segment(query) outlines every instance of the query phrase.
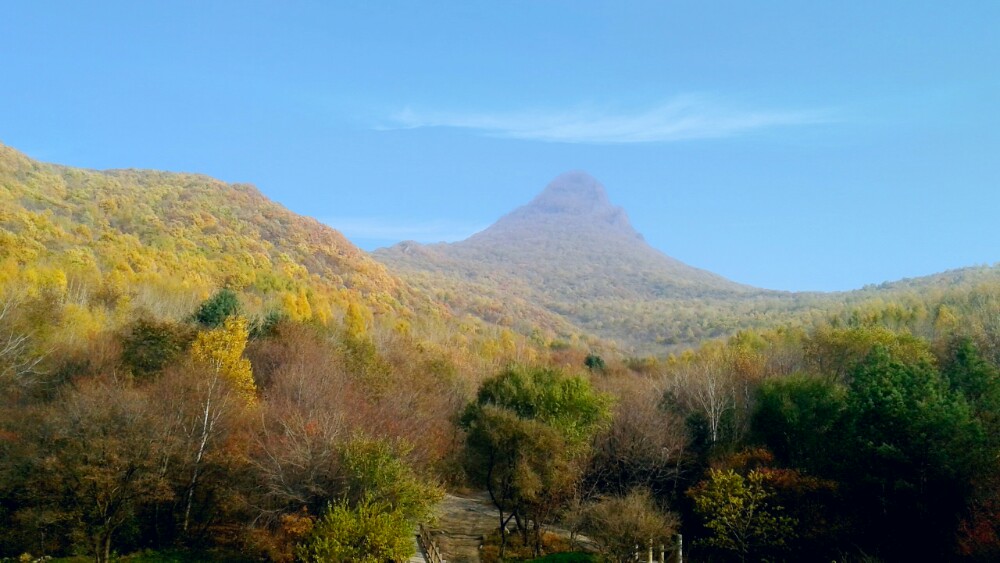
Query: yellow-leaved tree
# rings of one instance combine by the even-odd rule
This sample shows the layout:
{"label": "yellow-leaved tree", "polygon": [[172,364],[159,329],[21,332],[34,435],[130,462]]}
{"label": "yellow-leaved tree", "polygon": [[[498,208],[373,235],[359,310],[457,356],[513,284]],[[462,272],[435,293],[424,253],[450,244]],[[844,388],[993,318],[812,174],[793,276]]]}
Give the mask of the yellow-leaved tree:
{"label": "yellow-leaved tree", "polygon": [[251,364],[243,355],[249,334],[249,323],[244,317],[231,316],[225,319],[221,327],[199,333],[191,346],[190,352],[195,379],[186,391],[192,394],[193,403],[198,408],[183,416],[182,426],[185,430],[192,455],[191,464],[191,474],[186,493],[186,503],[182,526],[183,532],[188,533],[195,494],[207,455],[219,439],[223,421],[240,406],[245,407],[256,404],[256,387],[253,380]]}
{"label": "yellow-leaved tree", "polygon": [[243,355],[249,334],[249,323],[244,317],[232,316],[225,320],[222,327],[200,333],[191,345],[191,354],[195,364],[210,370],[211,377],[220,377],[227,381],[240,396],[249,404],[255,401],[256,391],[250,362]]}

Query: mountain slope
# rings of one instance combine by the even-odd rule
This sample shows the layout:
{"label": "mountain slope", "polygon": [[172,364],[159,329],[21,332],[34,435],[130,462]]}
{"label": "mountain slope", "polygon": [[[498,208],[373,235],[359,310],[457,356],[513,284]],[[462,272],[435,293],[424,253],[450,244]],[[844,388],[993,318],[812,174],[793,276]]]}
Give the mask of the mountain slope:
{"label": "mountain slope", "polygon": [[349,303],[359,303],[374,311],[407,315],[412,306],[431,307],[430,302],[415,293],[334,230],[310,218],[299,216],[271,201],[250,185],[229,184],[200,175],[134,170],[93,171],[37,162],[6,146],[0,145],[0,288],[5,291],[51,289],[57,297],[85,301],[104,300],[111,309],[124,301],[162,316],[177,317],[190,312],[193,302],[222,286],[242,290],[261,311],[279,309],[300,320],[316,319],[322,322],[341,315]]}

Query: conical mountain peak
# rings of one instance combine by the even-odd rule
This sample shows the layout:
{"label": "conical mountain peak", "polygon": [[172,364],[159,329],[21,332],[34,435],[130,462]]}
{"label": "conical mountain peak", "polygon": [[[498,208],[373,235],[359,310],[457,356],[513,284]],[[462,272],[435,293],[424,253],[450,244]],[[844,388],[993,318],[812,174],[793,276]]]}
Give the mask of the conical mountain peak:
{"label": "conical mountain peak", "polygon": [[603,185],[589,174],[580,171],[566,172],[552,180],[544,190],[530,202],[500,219],[495,225],[472,238],[484,238],[494,234],[516,232],[533,232],[541,228],[554,229],[567,233],[582,230],[615,233],[632,238],[642,238],[632,228],[624,209],[611,203]]}
{"label": "conical mountain peak", "polygon": [[528,206],[542,212],[551,213],[589,214],[594,212],[613,208],[603,185],[587,173],[580,171],[573,171],[561,175],[554,179]]}

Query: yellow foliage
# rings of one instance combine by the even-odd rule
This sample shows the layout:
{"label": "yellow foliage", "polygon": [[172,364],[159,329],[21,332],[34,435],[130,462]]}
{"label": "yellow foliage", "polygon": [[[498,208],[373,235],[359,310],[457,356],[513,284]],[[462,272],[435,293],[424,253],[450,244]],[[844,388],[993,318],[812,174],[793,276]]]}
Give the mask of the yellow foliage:
{"label": "yellow foliage", "polygon": [[344,321],[346,333],[348,337],[358,340],[365,338],[368,333],[368,324],[367,319],[371,314],[369,310],[354,302],[348,304]]}
{"label": "yellow foliage", "polygon": [[29,267],[24,270],[23,275],[23,279],[28,289],[30,297],[35,297],[44,296],[48,299],[57,301],[61,301],[65,297],[67,286],[67,278],[64,272],[58,269],[47,267],[43,267],[33,268]]}
{"label": "yellow foliage", "polygon": [[[15,258],[9,258],[0,262],[0,288],[5,288],[11,285],[19,276],[22,271]],[[0,237],[2,237],[2,233],[0,233]]]}
{"label": "yellow foliage", "polygon": [[66,255],[66,260],[71,264],[75,266],[93,270],[98,270],[97,262],[93,254],[92,250],[86,247],[78,247],[67,250]]}
{"label": "yellow foliage", "polygon": [[107,317],[100,311],[94,311],[78,304],[70,303],[65,305],[62,312],[60,329],[56,335],[57,340],[63,343],[71,345],[81,345],[99,334],[107,323]]}
{"label": "yellow foliage", "polygon": [[298,294],[287,292],[283,295],[282,305],[285,311],[292,320],[300,322],[311,320],[313,316],[313,312],[307,296],[304,289],[299,289]]}
{"label": "yellow foliage", "polygon": [[227,318],[221,328],[199,333],[191,347],[191,355],[196,364],[203,366],[227,380],[247,403],[255,402],[256,391],[250,362],[243,355],[249,334],[249,324],[246,318],[235,316]]}
{"label": "yellow foliage", "polygon": [[331,317],[331,307],[329,299],[317,296],[310,301],[313,303],[312,308],[314,318],[323,325],[328,325]]}
{"label": "yellow foliage", "polygon": [[951,332],[958,326],[959,322],[958,317],[952,309],[945,304],[939,306],[934,323],[935,330],[943,334]]}
{"label": "yellow foliage", "polygon": [[[114,312],[109,321],[131,314],[130,309],[140,305],[147,311],[179,319],[191,311],[180,309],[188,299],[178,294],[223,286],[247,293],[247,298],[270,310],[279,306],[295,319],[326,324],[341,317],[349,301],[364,303],[379,313],[394,313],[408,305],[429,308],[429,302],[418,295],[406,294],[382,266],[349,244],[339,233],[272,203],[251,187],[226,184],[200,176],[144,171],[115,171],[105,173],[39,164],[0,144],[0,292],[25,287],[29,298],[42,298],[58,305],[66,299],[65,288],[53,271],[62,271],[72,287],[70,300],[81,303],[87,299]],[[372,326],[371,312],[362,311],[367,330]],[[157,279],[169,280],[173,289],[162,290]],[[167,296],[166,305],[156,299]]]}
{"label": "yellow foliage", "polygon": [[499,339],[501,348],[504,354],[510,354],[514,352],[516,347],[515,338],[514,333],[508,329],[504,328],[501,332]]}
{"label": "yellow foliage", "polygon": [[406,336],[410,335],[411,330],[411,326],[409,322],[404,319],[398,319],[393,328],[397,333],[401,335]]}

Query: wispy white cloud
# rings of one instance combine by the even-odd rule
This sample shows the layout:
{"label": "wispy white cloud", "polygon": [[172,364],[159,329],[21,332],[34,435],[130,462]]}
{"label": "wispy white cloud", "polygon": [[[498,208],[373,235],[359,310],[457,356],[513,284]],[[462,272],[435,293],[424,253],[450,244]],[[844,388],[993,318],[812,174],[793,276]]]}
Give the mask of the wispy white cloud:
{"label": "wispy white cloud", "polygon": [[439,242],[450,242],[462,240],[483,229],[487,226],[453,221],[439,220],[416,222],[400,221],[374,217],[332,217],[323,219],[322,222],[338,230],[350,239],[364,239],[385,242],[394,242],[409,240],[428,243]]}
{"label": "wispy white cloud", "polygon": [[407,108],[390,116],[378,129],[408,129],[434,127],[469,129],[488,136],[562,143],[609,144],[647,143],[730,137],[776,127],[812,125],[831,122],[835,118],[830,110],[794,110],[748,109],[725,103],[708,96],[679,96],[648,109],[630,112],[604,110],[590,106],[558,111],[531,110],[507,112],[428,112]]}

